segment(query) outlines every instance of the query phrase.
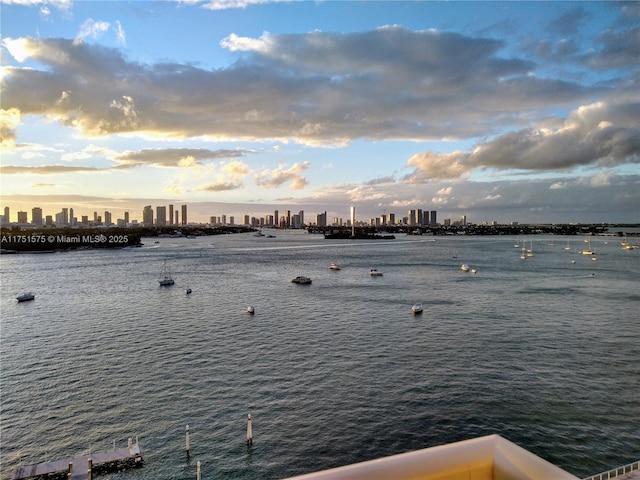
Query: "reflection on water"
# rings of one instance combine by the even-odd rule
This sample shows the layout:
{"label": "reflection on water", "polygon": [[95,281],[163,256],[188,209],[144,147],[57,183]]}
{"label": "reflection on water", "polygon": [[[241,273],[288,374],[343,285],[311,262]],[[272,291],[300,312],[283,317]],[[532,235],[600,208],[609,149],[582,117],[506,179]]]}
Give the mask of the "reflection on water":
{"label": "reflection on water", "polygon": [[[6,255],[2,257],[1,383],[2,387],[2,478],[9,478],[14,466],[108,449],[137,434],[146,453],[144,469],[111,475],[113,479],[195,478],[195,461],[202,461],[203,478],[267,479],[289,476],[496,432],[580,477],[640,458],[640,397],[636,384],[640,374],[640,331],[638,327],[640,250],[623,251],[617,242],[591,239],[598,252],[598,262],[564,249],[565,241],[542,236],[529,237],[536,255],[522,262],[515,237],[400,237],[393,241],[328,240],[300,232],[276,232],[276,239],[245,234],[191,239],[148,239],[144,248],[116,251],[83,251],[42,255]],[[161,289],[156,281],[166,259],[177,284]],[[246,414],[252,414],[254,445],[246,450]],[[18,305],[14,297],[26,289],[36,293],[36,301]],[[184,425],[191,425],[191,457],[184,456]],[[295,285],[290,280],[299,274],[313,278],[313,285]],[[413,303],[424,303],[423,316],[411,315]],[[477,270],[476,274],[461,272],[462,262]],[[381,278],[368,275],[372,267],[385,273]],[[256,315],[247,315],[246,305],[255,305]],[[343,267],[338,271],[328,269],[332,261]]]}

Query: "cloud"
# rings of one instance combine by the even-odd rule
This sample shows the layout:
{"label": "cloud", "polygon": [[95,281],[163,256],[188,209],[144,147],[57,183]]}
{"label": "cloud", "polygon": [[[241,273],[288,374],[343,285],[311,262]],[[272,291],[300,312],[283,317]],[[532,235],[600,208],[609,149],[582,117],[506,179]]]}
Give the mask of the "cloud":
{"label": "cloud", "polygon": [[286,183],[291,182],[290,189],[297,190],[304,188],[309,182],[300,174],[310,166],[310,162],[307,161],[302,163],[296,163],[287,169],[285,163],[280,163],[278,167],[272,170],[266,169],[260,172],[255,177],[256,185],[266,188],[276,188]]}
{"label": "cloud", "polygon": [[117,40],[118,44],[123,45],[127,44],[126,43],[126,33],[125,33],[120,21],[116,21],[116,32]]}
{"label": "cloud", "polygon": [[37,174],[42,175],[75,173],[82,172],[95,172],[105,170],[100,168],[92,167],[73,166],[61,165],[27,166],[14,166],[8,165],[6,166],[0,166],[0,174],[8,175],[27,174]]}
{"label": "cloud", "polygon": [[110,27],[110,23],[103,21],[95,21],[90,18],[84,21],[82,25],[74,40],[74,43],[81,43],[85,38],[89,37],[95,39],[100,38]]}
{"label": "cloud", "polygon": [[488,168],[542,171],[565,170],[580,166],[591,165],[611,166],[640,162],[640,127],[637,113],[640,109],[640,102],[624,96],[617,100],[613,98],[609,102],[602,101],[580,107],[572,111],[560,128],[531,127],[503,134],[490,141],[479,144],[470,152],[458,151],[442,154],[429,151],[416,154],[408,159],[407,166],[417,167],[412,177],[413,181],[427,182],[433,179],[444,179],[461,178],[472,170]]}
{"label": "cloud", "polygon": [[216,182],[198,187],[197,190],[202,191],[217,192],[235,190],[240,188],[243,186],[239,183],[221,182]]}
{"label": "cloud", "polygon": [[[432,30],[414,31],[398,26],[387,26],[364,32],[344,33],[263,34],[256,38],[230,34],[219,45],[239,59],[228,67],[208,70],[186,63],[143,64],[126,58],[120,50],[66,39],[3,39],[3,44],[18,63],[31,59],[29,67],[7,66],[2,83],[4,108],[14,108],[25,114],[44,115],[89,137],[125,133],[160,137],[292,141],[312,145],[344,145],[355,139],[424,141],[494,135],[506,124],[524,126],[530,119],[519,116],[522,109],[541,118],[559,106],[573,104],[589,96],[598,96],[604,89],[532,74],[537,66],[528,60],[502,56],[503,41]],[[103,34],[108,24],[88,19],[78,35],[79,39]]]}
{"label": "cloud", "polygon": [[21,122],[21,115],[19,110],[15,108],[11,108],[9,109],[0,109],[0,148],[11,148],[15,146],[16,134],[16,129]]}
{"label": "cloud", "polygon": [[7,4],[20,5],[29,7],[34,6],[40,6],[41,10],[47,6],[45,5],[50,5],[61,10],[68,10],[72,5],[72,0],[2,0],[2,3]]}
{"label": "cloud", "polygon": [[114,160],[119,164],[117,168],[129,168],[147,165],[159,167],[190,167],[204,164],[209,161],[221,159],[236,158],[245,156],[250,151],[246,150],[227,150],[223,149],[217,150],[186,148],[160,148],[158,149],[145,149],[137,151],[129,151],[114,157]]}

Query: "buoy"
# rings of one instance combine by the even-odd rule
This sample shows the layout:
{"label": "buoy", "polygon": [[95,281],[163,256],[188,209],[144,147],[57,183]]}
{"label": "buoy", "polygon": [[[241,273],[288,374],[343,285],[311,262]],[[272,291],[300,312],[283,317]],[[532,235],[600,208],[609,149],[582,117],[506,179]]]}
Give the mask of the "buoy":
{"label": "buoy", "polygon": [[186,451],[188,457],[190,450],[190,432],[189,425],[186,425]]}
{"label": "buoy", "polygon": [[252,445],[252,429],[251,416],[252,415],[248,414],[247,427],[247,445]]}

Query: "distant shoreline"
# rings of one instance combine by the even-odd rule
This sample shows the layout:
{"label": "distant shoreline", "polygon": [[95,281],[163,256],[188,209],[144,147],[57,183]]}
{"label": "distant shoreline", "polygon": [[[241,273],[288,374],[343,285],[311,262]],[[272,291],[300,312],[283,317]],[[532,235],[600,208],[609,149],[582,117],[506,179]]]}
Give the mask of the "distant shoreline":
{"label": "distant shoreline", "polygon": [[2,228],[0,234],[0,254],[25,253],[49,253],[73,250],[134,248],[143,246],[142,237],[149,237],[189,238],[196,236],[226,234],[247,232],[254,230],[244,227],[218,227],[214,228],[188,227],[178,230],[174,227],[168,227],[97,228],[93,227],[87,228],[20,228]]}
{"label": "distant shoreline", "polygon": [[[243,226],[218,226],[200,225],[149,227],[80,227],[54,228],[45,227],[33,228],[29,226],[14,225],[0,229],[0,254],[21,253],[43,253],[85,249],[113,249],[143,247],[142,238],[191,238],[202,236],[255,232],[259,227]],[[640,230],[640,225],[629,224],[621,225],[494,225],[478,225],[448,226],[444,225],[430,226],[404,225],[357,226],[353,235],[351,227],[341,226],[320,227],[312,225],[297,230],[305,230],[310,234],[321,234],[327,239],[342,239],[346,238],[363,239],[393,239],[395,234],[444,236],[505,235],[527,235],[546,234],[566,236],[595,235],[621,237],[625,235],[640,236],[638,232],[630,233],[623,230],[631,228]]]}

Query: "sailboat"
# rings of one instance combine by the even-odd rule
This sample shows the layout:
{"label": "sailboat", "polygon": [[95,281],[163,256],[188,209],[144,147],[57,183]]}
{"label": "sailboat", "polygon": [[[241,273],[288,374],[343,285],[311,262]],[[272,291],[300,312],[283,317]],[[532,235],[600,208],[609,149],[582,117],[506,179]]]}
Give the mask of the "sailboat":
{"label": "sailboat", "polygon": [[586,250],[582,250],[581,254],[582,253],[584,255],[593,255],[594,253],[591,248],[590,239],[589,237],[586,237],[585,242],[587,242],[588,245]]}
{"label": "sailboat", "polygon": [[526,256],[528,257],[532,257],[534,256],[533,251],[533,241],[531,241],[531,248],[527,250]]}
{"label": "sailboat", "polygon": [[173,279],[168,271],[166,263],[166,259],[164,262],[163,271],[161,276],[158,281],[159,281],[160,286],[169,286],[174,284],[175,283]]}
{"label": "sailboat", "polygon": [[569,239],[567,239],[567,244],[564,248],[564,250],[569,251],[571,250],[571,245],[570,247]]}

